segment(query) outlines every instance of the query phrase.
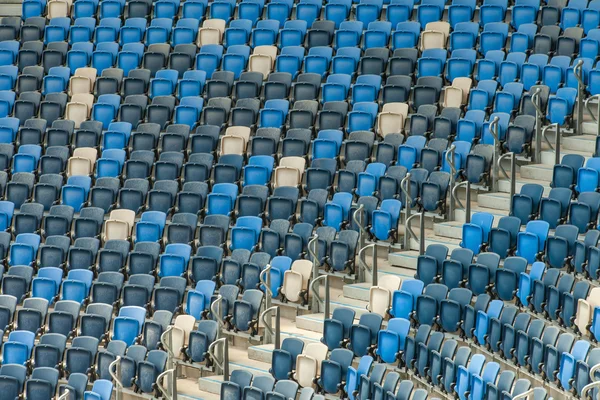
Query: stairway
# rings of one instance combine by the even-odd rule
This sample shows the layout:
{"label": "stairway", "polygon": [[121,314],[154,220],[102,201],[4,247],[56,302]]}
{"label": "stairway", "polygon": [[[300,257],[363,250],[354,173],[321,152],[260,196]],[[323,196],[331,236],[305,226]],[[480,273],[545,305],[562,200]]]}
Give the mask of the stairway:
{"label": "stairway", "polygon": [[[500,192],[493,193],[471,189],[471,213],[480,212],[487,212],[494,215],[494,226],[500,218],[509,214],[510,206],[510,181],[506,179],[500,179],[498,186]],[[515,191],[519,193],[523,185],[529,183],[541,183],[544,187],[544,196],[548,195],[550,188],[549,184],[552,178],[555,155],[554,151],[547,149],[546,143],[542,152],[540,163],[522,165],[517,167]],[[456,221],[433,222],[426,224],[425,241],[425,247],[433,243],[438,243],[446,245],[450,252],[460,245],[460,239],[462,235],[462,225],[465,220],[465,212],[462,208],[455,212]],[[567,154],[581,154],[587,159],[592,157],[596,138],[596,124],[584,123],[584,130],[585,134],[576,136],[562,136],[561,141],[561,157]],[[388,259],[391,266],[402,267],[412,270],[416,270],[419,245],[415,240],[411,240],[410,250],[390,253]],[[552,142],[553,133],[549,132],[548,136]],[[464,189],[459,189],[459,193],[464,194]],[[509,172],[509,164],[505,167]]]}

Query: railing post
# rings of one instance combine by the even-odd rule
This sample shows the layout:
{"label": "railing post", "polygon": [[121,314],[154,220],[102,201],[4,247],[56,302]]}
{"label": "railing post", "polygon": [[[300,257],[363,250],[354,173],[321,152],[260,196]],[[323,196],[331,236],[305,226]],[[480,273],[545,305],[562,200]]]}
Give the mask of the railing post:
{"label": "railing post", "polygon": [[327,280],[328,276],[329,275],[321,275],[311,281],[309,285],[309,291],[312,292],[314,298],[316,299],[317,303],[317,307],[313,309],[313,312],[318,313],[320,308],[320,305],[324,303],[324,302],[321,298],[319,292],[315,287],[319,281],[323,280]]}
{"label": "railing post", "polygon": [[173,400],[172,394],[168,392],[172,389],[171,386],[167,385],[167,392],[163,387],[163,385],[164,377],[168,375],[172,377],[173,371],[174,370],[168,369],[162,373],[157,376],[156,380],[156,384],[158,389],[166,400]]}
{"label": "railing post", "polygon": [[325,289],[324,310],[324,319],[329,319],[330,313],[330,285],[329,276],[326,276],[325,281]]}
{"label": "railing post", "polygon": [[407,228],[407,223],[411,216],[411,206],[412,200],[410,192],[410,179],[411,175],[409,171],[401,182],[401,189],[404,194],[405,204],[405,222],[404,245],[404,250],[409,249],[410,239],[408,235]]}
{"label": "railing post", "polygon": [[228,341],[226,338],[223,343],[223,373],[224,381],[228,381],[229,379],[229,356]]}
{"label": "railing post", "polygon": [[535,136],[535,148],[533,154],[533,163],[541,163],[542,132],[542,128],[543,120],[544,116],[541,109],[540,98],[541,88],[538,87],[531,97],[531,101],[536,111]]}
{"label": "railing post", "polygon": [[582,72],[583,60],[580,59],[576,65],[573,70],[574,75],[578,82],[577,109],[577,121],[575,126],[576,130],[575,134],[580,135],[583,133],[582,127],[583,121],[583,112],[585,92],[585,86],[582,77]]}
{"label": "railing post", "polygon": [[[272,293],[270,285],[270,272],[271,266],[269,263],[264,270],[260,273],[259,278],[261,282],[265,287],[265,303],[264,308],[268,310],[271,306]],[[263,276],[266,275],[266,278]]]}
{"label": "railing post", "polygon": [[499,126],[499,117],[496,116],[493,121],[489,125],[489,129],[492,134],[494,138],[494,146],[492,172],[492,183],[491,192],[498,192],[498,171],[498,161],[500,154]]}
{"label": "railing post", "polygon": [[471,186],[470,188],[471,184],[467,179],[466,188],[466,195],[465,216],[465,221],[466,223],[470,223],[471,215]]}
{"label": "railing post", "polygon": [[276,349],[280,349],[281,345],[281,338],[280,340],[281,332],[281,322],[280,309],[281,308],[277,307],[276,312],[275,329],[275,333],[274,348]]}
{"label": "railing post", "polygon": [[375,244],[372,249],[372,286],[377,286],[378,284],[378,266],[377,251],[377,247]]}
{"label": "railing post", "polygon": [[213,316],[217,321],[219,329],[217,330],[217,334],[216,338],[219,339],[221,335],[221,327],[224,326],[224,322],[222,319],[222,299],[223,299],[221,295],[218,295],[217,297],[210,306],[210,309]]}
{"label": "railing post", "polygon": [[[313,279],[319,276],[320,272],[319,273],[320,263],[318,257],[318,236],[316,233],[308,243],[307,247],[310,254],[313,259],[313,268],[312,275]],[[315,309],[318,305],[313,297],[310,305],[311,309]],[[311,248],[311,243],[313,247]]]}
{"label": "railing post", "polygon": [[359,228],[359,248],[361,248],[365,246],[365,236],[366,230],[364,226],[364,219],[365,221],[364,214],[364,206],[362,203],[356,210],[353,215],[353,217],[354,221]]}
{"label": "railing post", "polygon": [[[598,119],[600,118],[600,95],[593,95],[586,99],[584,104],[586,109],[597,127],[597,136],[600,136],[600,123]],[[597,113],[595,116],[592,111],[589,102],[594,99],[596,99],[597,103]]]}
{"label": "railing post", "polygon": [[447,164],[449,165],[451,170],[449,187],[449,191],[451,194],[448,209],[448,219],[452,222],[455,218],[455,213],[456,205],[454,197],[452,194],[454,192],[456,175],[457,170],[454,163],[456,158],[454,157],[455,151],[455,145],[452,145],[448,151],[445,154]]}
{"label": "railing post", "polygon": [[555,145],[554,144],[555,152],[555,165],[559,165],[561,160],[560,153],[561,139],[560,126],[557,122],[556,126]]}
{"label": "railing post", "polygon": [[68,400],[69,398],[70,393],[69,389],[65,389],[65,392],[61,395],[59,396],[57,400]]}
{"label": "railing post", "polygon": [[[122,400],[122,388],[123,386],[121,380],[121,357],[117,356],[115,360],[109,365],[109,371],[108,369],[109,374],[112,378],[115,383],[116,388],[115,389],[115,400]],[[112,372],[114,368],[115,372]]]}
{"label": "railing post", "polygon": [[[516,188],[516,161],[515,154],[512,152],[502,155],[498,160],[498,167],[501,175],[508,179],[510,184],[510,198],[512,199],[514,196]],[[510,176],[506,171],[504,167],[502,166],[502,162],[506,157],[510,157],[511,171]],[[510,212],[513,213],[512,206],[512,201],[510,207]]]}
{"label": "railing post", "polygon": [[423,210],[420,215],[420,224],[419,245],[419,255],[424,255],[425,251],[425,211]]}

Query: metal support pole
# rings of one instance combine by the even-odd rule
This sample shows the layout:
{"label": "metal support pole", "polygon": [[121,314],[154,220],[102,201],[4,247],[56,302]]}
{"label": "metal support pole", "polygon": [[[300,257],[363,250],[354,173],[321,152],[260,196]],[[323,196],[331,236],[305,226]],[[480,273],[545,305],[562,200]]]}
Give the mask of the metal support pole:
{"label": "metal support pole", "polygon": [[372,247],[372,286],[377,286],[378,284],[378,262],[377,251],[377,247],[376,245]]}
{"label": "metal support pole", "polygon": [[121,377],[121,357],[117,356],[115,360],[109,365],[109,371],[108,369],[109,374],[112,378],[115,383],[116,388],[115,389],[115,400],[122,400],[122,386],[123,388]]}
{"label": "metal support pole", "polygon": [[329,276],[326,276],[325,281],[325,289],[324,310],[324,319],[329,319],[330,315],[330,285]]}
{"label": "metal support pole", "polygon": [[277,307],[276,312],[275,327],[275,331],[274,348],[276,349],[280,349],[281,345],[281,322],[280,309],[281,308]]}
{"label": "metal support pole", "polygon": [[224,340],[223,349],[223,373],[224,381],[228,381],[229,379],[229,355],[228,340]]}
{"label": "metal support pole", "polygon": [[268,310],[271,306],[272,293],[270,283],[271,283],[270,274],[271,266],[269,263],[264,270],[260,273],[259,278],[261,282],[265,287],[265,303],[264,308]]}
{"label": "metal support pole", "polygon": [[471,217],[471,183],[467,180],[466,187],[466,195],[465,216],[465,221],[466,223],[470,223]]}
{"label": "metal support pole", "polygon": [[541,88],[538,87],[531,97],[531,101],[536,111],[535,136],[535,147],[532,158],[534,163],[541,163],[542,132],[542,127],[544,115],[541,109],[541,102],[540,98]]}
{"label": "metal support pole", "polygon": [[[498,167],[501,175],[505,178],[509,180],[510,186],[510,198],[513,199],[516,189],[516,159],[514,153],[510,152],[505,154],[499,158],[498,163]],[[511,170],[510,176],[502,165],[502,161],[508,157],[510,158],[510,166]],[[510,209],[511,215],[513,211],[512,208],[512,203],[511,201]]]}
{"label": "metal support pole", "polygon": [[224,322],[222,318],[222,302],[223,298],[220,294],[217,297],[210,306],[210,309],[213,316],[216,320],[218,324],[219,329],[217,330],[217,334],[216,339],[219,339],[221,335],[221,329],[224,325]]}
{"label": "metal support pole", "polygon": [[407,228],[407,224],[411,216],[411,206],[412,200],[410,192],[410,181],[411,173],[409,172],[401,182],[400,187],[401,185],[401,190],[404,194],[405,206],[405,222],[404,245],[404,250],[409,249],[410,239],[408,235]]}
{"label": "metal support pole", "polygon": [[560,153],[561,139],[560,126],[557,122],[556,126],[555,143],[554,147],[555,155],[555,165],[559,165],[561,160]]}
{"label": "metal support pole", "polygon": [[424,255],[425,253],[425,211],[421,211],[423,212],[420,215],[420,224],[419,245],[419,255]]}
{"label": "metal support pole", "polygon": [[65,392],[61,395],[60,396],[57,400],[67,400],[71,397],[69,397],[70,393],[69,389],[65,389]]}
{"label": "metal support pole", "polygon": [[577,109],[577,119],[575,127],[575,134],[579,135],[583,134],[582,126],[583,122],[583,114],[585,91],[585,86],[582,77],[582,72],[583,60],[580,59],[575,66],[573,70],[574,75],[578,82]]}
{"label": "metal support pole", "polygon": [[[445,153],[446,162],[450,167],[451,171],[450,175],[449,192],[452,194],[454,192],[456,175],[456,168],[454,162],[455,145],[452,145],[449,150]],[[456,204],[454,198],[451,194],[448,208],[448,218],[450,221],[454,221],[455,217]]]}
{"label": "metal support pole", "polygon": [[318,313],[321,305],[325,306],[323,299],[321,299],[318,289],[316,287],[317,283],[322,280],[326,280],[328,279],[328,275],[321,275],[315,279],[312,280],[309,285],[309,291],[312,292],[313,297],[316,299],[317,303],[317,307],[313,309],[313,312]]}
{"label": "metal support pole", "polygon": [[365,215],[364,205],[360,203],[360,206],[355,211],[353,215],[354,222],[358,226],[359,230],[359,248],[363,248],[365,245],[366,228],[364,227]]}
{"label": "metal support pole", "polygon": [[498,181],[499,175],[498,164],[498,160],[500,156],[501,148],[500,150],[499,129],[499,117],[496,116],[493,121],[489,125],[489,129],[492,134],[494,138],[494,147],[492,171],[492,179],[491,192],[498,192]]}
{"label": "metal support pole", "polygon": [[[320,263],[318,257],[318,236],[316,233],[309,242],[307,246],[308,251],[310,255],[313,259],[313,263],[312,280],[319,276],[320,272],[319,273]],[[312,310],[319,306],[313,296],[310,306]],[[312,249],[311,247],[312,244]]]}

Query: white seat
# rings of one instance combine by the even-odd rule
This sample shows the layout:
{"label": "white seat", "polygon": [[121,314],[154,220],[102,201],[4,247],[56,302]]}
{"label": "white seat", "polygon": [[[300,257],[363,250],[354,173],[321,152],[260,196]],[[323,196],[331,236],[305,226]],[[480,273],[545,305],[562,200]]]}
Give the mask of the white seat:
{"label": "white seat", "polygon": [[93,171],[93,167],[94,166],[90,165],[89,159],[82,157],[72,157],[68,159],[67,166],[67,177],[74,176],[89,176]]}
{"label": "white seat", "polygon": [[377,129],[378,133],[382,138],[389,134],[396,133],[402,133],[404,129],[405,121],[405,117],[401,114],[390,112],[382,112],[378,114]]}
{"label": "white seat", "polygon": [[469,95],[472,85],[472,79],[467,77],[458,77],[453,80],[452,85],[453,87],[460,88],[462,91],[462,104],[467,104]]}
{"label": "white seat", "polygon": [[370,288],[368,309],[369,311],[380,315],[385,318],[390,304],[391,295],[389,290],[385,288],[379,286],[375,286]]}
{"label": "white seat", "polygon": [[320,371],[320,365],[322,361],[326,359],[328,351],[328,349],[326,345],[322,343],[309,343],[304,349],[303,354],[309,356],[313,358],[317,361],[318,365],[317,366]]}
{"label": "white seat", "polygon": [[72,76],[69,81],[69,95],[73,96],[74,95],[80,93],[91,93],[93,88],[93,84],[89,78],[84,76]]}
{"label": "white seat", "polygon": [[300,173],[296,168],[290,167],[280,166],[275,169],[274,180],[274,188],[288,186],[297,187],[301,182]]}
{"label": "white seat", "polygon": [[314,379],[317,377],[318,368],[318,364],[317,360],[312,357],[308,356],[304,354],[298,354],[296,361],[296,370],[294,374],[294,378],[301,387],[312,387]]}
{"label": "white seat", "polygon": [[74,158],[75,157],[83,157],[88,159],[92,165],[94,165],[97,159],[97,150],[94,148],[86,147],[82,147],[80,148],[76,148],[73,153]]}
{"label": "white seat", "polygon": [[586,299],[579,299],[578,304],[577,311],[575,319],[575,324],[579,329],[581,333],[585,335],[589,334],[587,326],[592,320],[595,308],[600,306],[600,287],[596,287],[591,289]]}
{"label": "white seat", "polygon": [[449,38],[450,30],[450,25],[448,22],[444,21],[433,21],[435,22],[430,22],[426,24],[425,31],[429,31],[429,30],[441,32],[445,35],[445,39]]}
{"label": "white seat", "polygon": [[244,155],[246,148],[246,144],[245,140],[241,137],[237,136],[230,136],[226,135],[221,138],[220,152],[222,155],[227,154],[235,154]]}
{"label": "white seat", "polygon": [[75,129],[80,128],[81,123],[87,120],[89,112],[87,105],[83,103],[73,102],[69,102],[66,106],[64,119],[75,121]]}
{"label": "white seat", "polygon": [[231,126],[226,129],[225,135],[228,136],[235,136],[242,137],[245,141],[245,143],[248,143],[250,139],[251,131],[250,127],[242,126]]}
{"label": "white seat", "polygon": [[312,273],[313,263],[308,260],[296,260],[292,265],[290,270],[286,271],[284,275],[284,279],[281,291],[290,302],[298,302],[304,299],[304,295],[308,290],[308,286]]}
{"label": "white seat", "polygon": [[68,17],[70,8],[68,2],[63,0],[53,0],[48,2],[47,17],[49,19],[60,17]]}
{"label": "white seat", "polygon": [[122,221],[128,224],[129,225],[130,233],[135,221],[135,212],[131,210],[125,209],[117,209],[110,212],[109,219],[110,219]]}
{"label": "white seat", "polygon": [[436,49],[434,48],[445,49],[446,47],[446,37],[444,33],[438,31],[432,30],[422,31],[421,38],[421,44],[420,42],[421,51],[428,49]]}
{"label": "white seat", "polygon": [[97,69],[92,67],[80,67],[82,68],[77,68],[75,71],[74,76],[77,76],[86,77],[90,79],[92,88],[93,88],[96,80],[97,74]]}
{"label": "white seat", "polygon": [[463,92],[460,88],[452,86],[447,86],[444,90],[444,97],[442,105],[444,108],[453,107],[460,108],[463,103]]}
{"label": "white seat", "polygon": [[301,176],[304,174],[306,166],[306,161],[303,157],[291,156],[287,156],[289,157],[285,157],[281,158],[279,165],[281,166],[294,168],[298,170]]}
{"label": "white seat", "polygon": [[104,242],[115,239],[122,240],[129,240],[129,234],[130,232],[129,225],[125,222],[121,220],[116,220],[110,219],[106,221],[105,220],[103,239]]}
{"label": "white seat", "polygon": [[184,345],[187,345],[189,341],[189,337],[190,333],[194,328],[196,320],[194,316],[188,315],[179,315],[175,321],[174,326],[179,328],[183,330],[185,334],[184,337]]}
{"label": "white seat", "polygon": [[227,22],[221,19],[208,19],[203,23],[202,28],[198,31],[197,43],[198,47],[208,44],[215,44],[219,45],[222,44],[222,37],[225,30],[226,23]]}
{"label": "white seat", "polygon": [[389,274],[385,276],[385,279],[378,280],[378,286],[386,289],[391,293],[392,293],[397,290],[399,290],[402,284],[402,279],[400,276],[396,275]]}

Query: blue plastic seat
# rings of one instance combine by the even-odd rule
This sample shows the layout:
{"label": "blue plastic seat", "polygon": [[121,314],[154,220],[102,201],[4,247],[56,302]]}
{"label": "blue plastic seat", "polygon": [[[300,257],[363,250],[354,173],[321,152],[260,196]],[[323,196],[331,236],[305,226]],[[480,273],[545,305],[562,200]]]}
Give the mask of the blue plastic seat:
{"label": "blue plastic seat", "polygon": [[520,232],[517,236],[517,250],[516,254],[525,258],[530,263],[536,261],[538,253],[542,251],[545,247],[546,240],[548,235],[549,225],[546,221],[531,221],[527,223],[525,232]]}

